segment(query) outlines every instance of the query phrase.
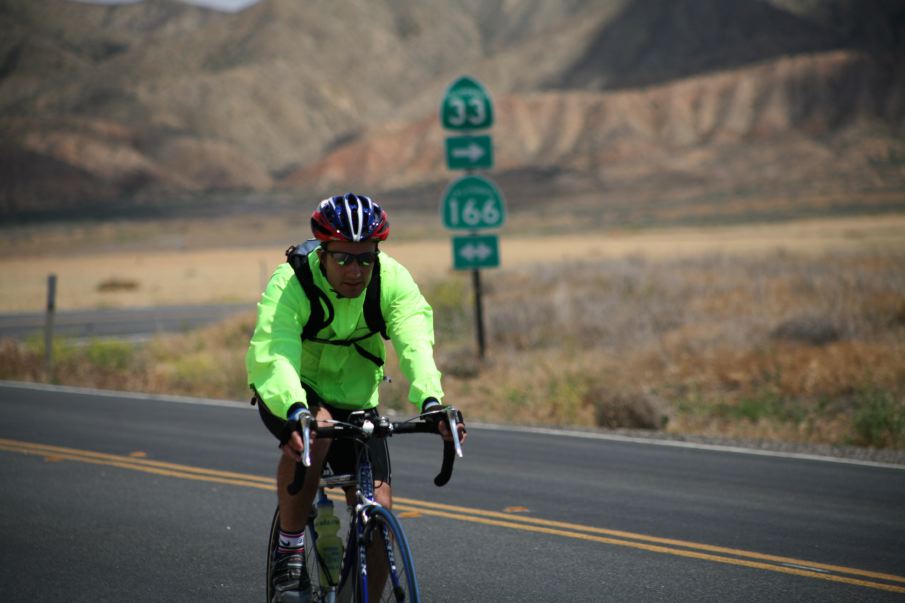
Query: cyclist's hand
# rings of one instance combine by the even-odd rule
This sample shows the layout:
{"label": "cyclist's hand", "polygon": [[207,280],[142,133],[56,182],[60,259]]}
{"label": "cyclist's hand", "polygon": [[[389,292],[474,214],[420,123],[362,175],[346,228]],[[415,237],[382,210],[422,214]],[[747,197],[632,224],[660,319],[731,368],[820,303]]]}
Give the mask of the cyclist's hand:
{"label": "cyclist's hand", "polygon": [[[438,427],[440,434],[444,441],[452,442],[453,441],[451,432],[446,421],[441,421]],[[464,424],[460,421],[457,425],[457,429],[460,443],[463,443],[467,437],[467,432]]]}
{"label": "cyclist's hand", "polygon": [[[284,454],[296,462],[301,462],[304,444],[303,443],[300,425],[303,418],[311,418],[311,413],[306,407],[300,407],[291,411],[287,419],[288,437],[281,447]],[[310,445],[314,442],[316,435],[313,429],[310,434]]]}
{"label": "cyclist's hand", "polygon": [[[448,406],[442,404],[434,398],[427,398],[422,406],[421,418],[427,422],[436,424],[439,432],[444,441],[453,442],[452,436],[446,416],[444,412]],[[467,432],[461,412],[459,412],[457,417],[458,425],[458,438],[460,443],[464,443],[467,436]]]}

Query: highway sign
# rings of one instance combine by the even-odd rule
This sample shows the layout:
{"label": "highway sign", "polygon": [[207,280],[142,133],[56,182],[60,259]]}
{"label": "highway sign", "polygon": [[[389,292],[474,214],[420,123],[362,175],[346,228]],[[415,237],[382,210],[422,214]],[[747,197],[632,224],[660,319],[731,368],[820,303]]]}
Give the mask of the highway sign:
{"label": "highway sign", "polygon": [[481,136],[455,136],[446,138],[446,157],[447,167],[452,170],[461,169],[490,169],[493,165],[493,150],[492,139],[488,134]]}
{"label": "highway sign", "polygon": [[462,76],[452,83],[445,93],[441,105],[441,122],[444,128],[452,130],[475,130],[489,128],[493,123],[493,109],[489,94],[480,82],[468,76]]}
{"label": "highway sign", "polygon": [[497,235],[475,235],[456,237],[452,237],[453,261],[453,267],[457,270],[465,270],[498,267],[500,263],[499,245]]}
{"label": "highway sign", "polygon": [[471,175],[460,178],[449,186],[444,194],[441,211],[443,224],[446,228],[454,230],[474,230],[500,227],[505,220],[505,207],[502,195],[495,185],[489,180],[481,176]]}

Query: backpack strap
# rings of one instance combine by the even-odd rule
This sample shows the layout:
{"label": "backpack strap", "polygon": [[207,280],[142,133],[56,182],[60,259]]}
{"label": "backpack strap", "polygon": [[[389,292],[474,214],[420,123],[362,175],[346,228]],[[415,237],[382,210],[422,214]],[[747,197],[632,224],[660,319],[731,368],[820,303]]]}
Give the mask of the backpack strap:
{"label": "backpack strap", "polygon": [[380,307],[381,289],[381,277],[379,255],[375,260],[371,280],[366,290],[363,311],[365,320],[370,330],[380,334],[384,340],[389,340],[386,323]]}
{"label": "backpack strap", "polygon": [[286,250],[287,261],[292,267],[309,301],[310,309],[310,314],[301,334],[302,339],[313,339],[319,331],[332,323],[334,316],[334,309],[327,296],[321,289],[314,284],[313,276],[308,261],[308,254],[319,245],[317,240],[312,239],[300,245],[292,246]]}

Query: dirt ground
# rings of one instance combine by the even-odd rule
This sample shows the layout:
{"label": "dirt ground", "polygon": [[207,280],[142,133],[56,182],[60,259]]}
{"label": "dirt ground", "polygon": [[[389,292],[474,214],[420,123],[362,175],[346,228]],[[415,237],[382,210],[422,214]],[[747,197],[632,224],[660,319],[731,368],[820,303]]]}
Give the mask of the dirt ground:
{"label": "dirt ground", "polygon": [[[102,252],[8,256],[0,259],[0,313],[43,311],[46,302],[48,274],[57,274],[57,309],[62,311],[91,308],[235,302],[255,302],[272,269],[283,260],[284,246],[254,246],[196,250],[113,250]],[[507,236],[505,229],[500,232],[502,270],[536,262],[556,262],[639,255],[652,259],[694,255],[767,253],[777,250],[809,254],[830,251],[865,250],[902,252],[905,248],[905,215],[885,215],[708,228],[677,228],[636,231],[617,231],[591,235],[536,237]],[[420,282],[447,277],[452,271],[451,245],[448,236],[439,240],[387,242],[381,248],[403,262]]]}

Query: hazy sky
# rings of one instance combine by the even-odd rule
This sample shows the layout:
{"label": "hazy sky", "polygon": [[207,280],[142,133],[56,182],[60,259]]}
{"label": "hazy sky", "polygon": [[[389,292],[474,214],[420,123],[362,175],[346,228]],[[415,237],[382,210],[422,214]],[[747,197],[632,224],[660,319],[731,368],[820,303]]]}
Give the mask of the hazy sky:
{"label": "hazy sky", "polygon": [[[240,10],[258,2],[258,0],[179,0],[185,3],[228,11],[232,12]],[[78,2],[98,4],[135,4],[143,0],[73,0]]]}

